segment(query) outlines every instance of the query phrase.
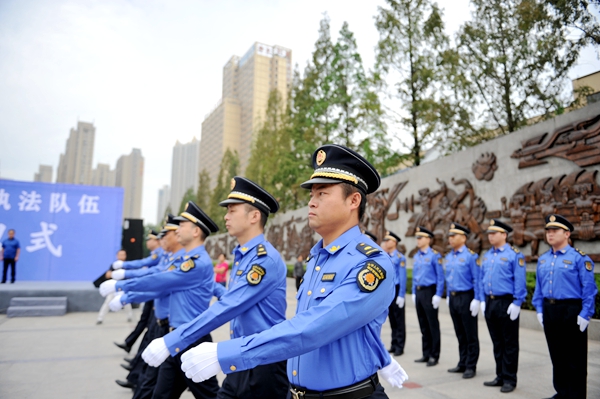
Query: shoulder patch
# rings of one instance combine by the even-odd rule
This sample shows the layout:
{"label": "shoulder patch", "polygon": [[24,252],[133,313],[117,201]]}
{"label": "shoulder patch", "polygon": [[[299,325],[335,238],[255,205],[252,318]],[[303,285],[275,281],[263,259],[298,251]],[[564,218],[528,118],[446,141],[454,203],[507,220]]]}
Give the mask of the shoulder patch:
{"label": "shoulder patch", "polygon": [[362,253],[368,256],[381,252],[378,248],[370,246],[364,243],[359,243],[356,247],[357,250]]}
{"label": "shoulder patch", "polygon": [[525,261],[523,257],[520,257],[518,262],[521,267],[525,266]]}
{"label": "shoulder patch", "polygon": [[181,264],[180,269],[180,270],[184,272],[188,272],[190,270],[195,267],[195,262],[191,259],[189,259]]}
{"label": "shoulder patch", "polygon": [[369,293],[375,291],[383,280],[385,280],[386,276],[386,271],[380,265],[373,261],[368,261],[362,269],[358,272],[357,277],[357,283],[361,291]]}
{"label": "shoulder patch", "polygon": [[156,254],[152,254],[152,259],[154,260],[158,258],[158,255]]}
{"label": "shoulder patch", "polygon": [[325,273],[327,274],[323,274],[321,281],[333,281],[335,277],[336,273]]}
{"label": "shoulder patch", "polygon": [[251,270],[247,273],[247,280],[250,285],[256,285],[260,283],[263,277],[266,273],[266,271],[262,266],[258,265],[252,265],[252,266]]}
{"label": "shoulder patch", "polygon": [[581,255],[584,256],[587,255],[582,251],[577,248],[574,249]]}
{"label": "shoulder patch", "polygon": [[257,255],[259,256],[263,256],[267,255],[267,252],[265,246],[263,244],[259,244],[257,247]]}
{"label": "shoulder patch", "polygon": [[587,271],[591,271],[593,270],[593,266],[591,261],[586,261],[585,263],[585,267]]}
{"label": "shoulder patch", "polygon": [[405,267],[406,266],[406,262],[405,261],[401,261],[400,265],[401,267]]}
{"label": "shoulder patch", "polygon": [[516,253],[520,253],[520,251],[517,247],[513,246],[511,246],[511,249]]}

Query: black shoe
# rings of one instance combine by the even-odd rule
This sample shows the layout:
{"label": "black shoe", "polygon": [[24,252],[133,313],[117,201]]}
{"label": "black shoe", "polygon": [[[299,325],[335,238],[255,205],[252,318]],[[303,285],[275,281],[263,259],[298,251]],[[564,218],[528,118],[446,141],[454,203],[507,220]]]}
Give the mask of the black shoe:
{"label": "black shoe", "polygon": [[403,355],[404,351],[402,350],[397,350],[392,354],[395,356],[399,356]]}
{"label": "black shoe", "polygon": [[123,364],[121,364],[121,368],[122,366],[125,370],[130,371],[132,370],[132,366]]}
{"label": "black shoe", "polygon": [[396,350],[396,349],[392,347],[393,348],[388,349],[389,354],[390,353],[394,353]]}
{"label": "black shoe", "polygon": [[423,356],[422,358],[414,360],[414,362],[419,363],[424,363],[428,362],[428,358]]}
{"label": "black shoe", "polygon": [[464,367],[457,366],[451,369],[446,370],[451,373],[464,373],[466,369]]}
{"label": "black shoe", "polygon": [[128,346],[125,344],[124,343],[122,344],[114,342],[115,345],[120,348],[124,350],[128,353],[130,352],[131,348],[132,347]]}
{"label": "black shoe", "polygon": [[427,367],[431,367],[437,365],[438,363],[438,359],[432,358],[430,358],[427,363]]}
{"label": "black shoe", "polygon": [[504,393],[508,393],[513,391],[516,387],[513,385],[506,383],[501,387],[500,392]]}
{"label": "black shoe", "polygon": [[128,380],[126,381],[116,380],[115,382],[122,387],[127,388],[135,389],[135,384],[133,384],[129,381]]}
{"label": "black shoe", "polygon": [[130,364],[132,364],[130,363],[134,360],[133,359],[127,358],[123,358],[124,361]]}
{"label": "black shoe", "polygon": [[504,384],[502,380],[497,377],[492,381],[488,381],[483,383],[484,386],[494,387],[503,386]]}
{"label": "black shoe", "polygon": [[468,369],[463,373],[462,378],[467,379],[473,378],[476,374],[476,371],[472,369]]}

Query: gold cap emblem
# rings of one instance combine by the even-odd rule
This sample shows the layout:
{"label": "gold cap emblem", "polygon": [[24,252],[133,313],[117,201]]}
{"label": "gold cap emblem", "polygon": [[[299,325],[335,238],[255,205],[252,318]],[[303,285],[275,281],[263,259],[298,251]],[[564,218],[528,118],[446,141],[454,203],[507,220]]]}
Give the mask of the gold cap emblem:
{"label": "gold cap emblem", "polygon": [[326,154],[325,151],[321,150],[319,150],[316,157],[316,162],[318,166],[321,166],[324,162],[326,158]]}
{"label": "gold cap emblem", "polygon": [[184,211],[188,211],[187,210],[189,206],[189,202],[187,203],[186,204]]}
{"label": "gold cap emblem", "polygon": [[422,231],[421,230],[420,227],[417,227],[416,230],[418,232]]}
{"label": "gold cap emblem", "polygon": [[235,186],[236,182],[234,178],[232,178],[231,181],[230,185],[230,189],[233,190]]}
{"label": "gold cap emblem", "polygon": [[450,228],[453,229],[455,229],[455,224],[451,224]]}
{"label": "gold cap emblem", "polygon": [[491,226],[495,225],[495,221],[493,219],[490,221],[490,225],[493,225]]}
{"label": "gold cap emblem", "polygon": [[556,220],[556,218],[553,214],[552,217],[551,215],[549,219],[550,221],[551,222],[555,222]]}

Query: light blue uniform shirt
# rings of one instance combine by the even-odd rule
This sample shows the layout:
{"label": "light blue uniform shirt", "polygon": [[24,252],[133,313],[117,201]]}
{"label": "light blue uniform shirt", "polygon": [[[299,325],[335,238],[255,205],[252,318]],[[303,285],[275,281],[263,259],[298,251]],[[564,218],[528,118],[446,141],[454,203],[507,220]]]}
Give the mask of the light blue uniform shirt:
{"label": "light blue uniform shirt", "polygon": [[440,254],[436,251],[429,247],[424,251],[418,250],[414,257],[413,272],[412,294],[416,294],[416,286],[425,286],[436,285],[436,295],[441,297],[444,289],[444,270],[442,266],[442,259]]}
{"label": "light blue uniform shirt", "polygon": [[288,380],[294,385],[320,391],[344,387],[366,379],[390,363],[391,358],[380,338],[382,325],[386,319],[389,305],[395,294],[394,281],[395,273],[389,256],[384,252],[355,226],[344,233],[324,249],[322,239],[311,250],[304,280],[297,295],[298,302],[296,316],[260,333],[218,343],[218,360],[224,373],[250,369],[262,364],[268,364],[287,359]]}
{"label": "light blue uniform shirt", "polygon": [[445,256],[444,261],[447,289],[448,292],[457,291],[463,291],[474,290],[474,299],[481,299],[481,269],[477,263],[478,255],[463,245],[459,250],[452,250]]}
{"label": "light blue uniform shirt", "polygon": [[516,251],[508,243],[499,248],[492,247],[483,256],[481,260],[481,296],[480,300],[485,301],[485,296],[494,295],[494,296],[513,295],[513,304],[520,307],[526,298],[527,293],[526,284],[526,276],[525,259],[523,255],[520,251]]}
{"label": "light blue uniform shirt", "polygon": [[161,247],[154,249],[148,257],[142,259],[127,261],[123,262],[122,268],[126,270],[134,269],[138,269],[144,267],[148,267],[158,265],[160,261],[164,251]]}

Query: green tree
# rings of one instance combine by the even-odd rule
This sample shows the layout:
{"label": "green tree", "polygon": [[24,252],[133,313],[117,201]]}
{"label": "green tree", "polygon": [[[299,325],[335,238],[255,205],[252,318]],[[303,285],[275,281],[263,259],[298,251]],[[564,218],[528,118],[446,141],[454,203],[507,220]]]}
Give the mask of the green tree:
{"label": "green tree", "polygon": [[564,25],[574,30],[578,37],[575,43],[579,46],[591,45],[596,47],[600,45],[600,25],[597,18],[594,14],[598,15],[599,9],[600,1],[596,0],[589,1],[585,0],[574,1],[572,0],[548,0],[547,2],[551,5],[554,11],[562,23]]}
{"label": "green tree", "polygon": [[210,187],[210,176],[206,169],[203,169],[199,174],[199,181],[198,188],[195,201],[198,206],[203,210],[208,210],[210,199],[211,194]]}
{"label": "green tree", "polygon": [[186,191],[180,203],[179,211],[178,214],[180,214],[185,210],[186,206],[189,201],[196,201],[196,195],[193,190],[193,188],[189,187]]}
{"label": "green tree", "polygon": [[385,88],[384,76],[387,82],[392,82],[394,98],[400,101],[400,112],[390,111],[394,122],[399,123],[402,128],[410,134],[411,142],[401,141],[410,153],[404,158],[410,163],[416,165],[420,164],[423,153],[427,148],[442,142],[445,138],[441,115],[445,110],[441,97],[444,90],[440,67],[442,53],[447,49],[448,39],[444,32],[441,10],[429,0],[387,0],[387,7],[379,7],[376,24],[380,37],[376,50],[376,81]]}
{"label": "green tree", "polygon": [[568,73],[577,60],[580,47],[567,39],[569,28],[557,17],[548,3],[537,0],[472,0],[473,7],[472,20],[464,24],[458,35],[458,49],[462,72],[472,85],[468,94],[479,103],[482,117],[481,124],[485,126],[489,136],[509,133],[537,120],[532,117],[548,117],[562,113],[571,101],[570,93],[565,89],[568,82]]}
{"label": "green tree", "polygon": [[224,217],[226,212],[226,208],[220,207],[218,202],[225,200],[230,191],[231,183],[232,178],[238,174],[240,162],[237,151],[232,152],[228,147],[223,155],[221,162],[216,184],[211,194],[210,201],[207,212],[210,218],[218,225],[221,232],[225,231]]}

